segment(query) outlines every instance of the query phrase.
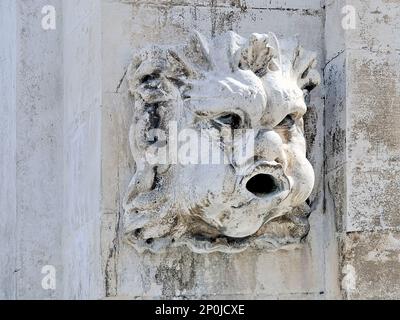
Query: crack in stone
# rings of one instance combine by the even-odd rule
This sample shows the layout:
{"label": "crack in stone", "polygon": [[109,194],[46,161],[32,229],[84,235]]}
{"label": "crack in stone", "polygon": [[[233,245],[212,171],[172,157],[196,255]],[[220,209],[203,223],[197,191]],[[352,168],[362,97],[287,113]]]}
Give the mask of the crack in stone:
{"label": "crack in stone", "polygon": [[340,51],[328,61],[325,64],[323,69],[324,75],[325,73],[326,67],[334,60],[339,57],[339,56],[345,52],[345,49],[343,49]]}
{"label": "crack in stone", "polygon": [[123,75],[120,80],[116,89],[115,93],[119,93],[120,88],[123,82],[126,77],[128,70],[129,69],[126,69]]}
{"label": "crack in stone", "polygon": [[215,4],[214,0],[210,0],[212,4],[196,3],[183,3],[185,2],[177,3],[169,3],[167,2],[161,3],[145,1],[126,1],[123,3],[130,4],[136,6],[145,5],[155,7],[194,7],[198,8],[221,9],[237,9],[243,12],[250,10],[263,10],[276,11],[299,12],[302,14],[311,16],[320,15],[325,8],[321,6],[321,9],[312,9],[296,8],[286,7],[288,8],[280,7],[248,7],[244,5],[239,4],[227,5]]}

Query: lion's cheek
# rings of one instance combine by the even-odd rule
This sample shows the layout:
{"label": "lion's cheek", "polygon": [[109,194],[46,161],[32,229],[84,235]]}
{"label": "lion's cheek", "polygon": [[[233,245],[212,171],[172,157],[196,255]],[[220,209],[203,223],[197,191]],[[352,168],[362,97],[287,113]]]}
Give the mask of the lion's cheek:
{"label": "lion's cheek", "polygon": [[294,158],[293,164],[293,168],[291,178],[293,184],[291,189],[290,198],[291,206],[295,207],[301,205],[310,195],[312,191],[314,186],[315,178],[314,171],[309,161],[303,156],[299,156]]}

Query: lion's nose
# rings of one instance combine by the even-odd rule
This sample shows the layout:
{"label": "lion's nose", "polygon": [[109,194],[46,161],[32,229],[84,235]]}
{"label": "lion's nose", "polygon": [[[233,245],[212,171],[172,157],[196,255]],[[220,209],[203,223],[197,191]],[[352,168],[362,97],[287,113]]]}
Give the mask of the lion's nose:
{"label": "lion's nose", "polygon": [[258,197],[264,197],[272,194],[279,190],[279,185],[276,180],[272,175],[266,174],[257,174],[247,181],[246,185],[246,189]]}
{"label": "lion's nose", "polygon": [[257,159],[264,159],[270,161],[276,161],[276,159],[284,159],[283,148],[283,143],[281,138],[279,134],[272,130],[259,130],[259,131],[256,137],[255,144],[254,153]]}

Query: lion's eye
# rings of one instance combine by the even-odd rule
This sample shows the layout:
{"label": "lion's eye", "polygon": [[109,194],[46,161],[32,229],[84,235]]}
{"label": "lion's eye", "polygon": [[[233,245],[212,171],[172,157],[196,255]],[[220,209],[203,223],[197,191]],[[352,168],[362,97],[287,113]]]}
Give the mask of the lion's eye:
{"label": "lion's eye", "polygon": [[240,116],[234,113],[228,113],[220,116],[214,120],[217,123],[221,125],[229,126],[233,129],[237,129],[241,127],[242,123],[242,120]]}
{"label": "lion's eye", "polygon": [[292,128],[295,123],[295,119],[294,115],[289,114],[275,127],[277,128],[281,128],[288,129]]}
{"label": "lion's eye", "polygon": [[310,92],[309,90],[305,88],[304,90],[303,88],[303,93],[304,101],[307,103],[305,104],[309,104],[310,100]]}

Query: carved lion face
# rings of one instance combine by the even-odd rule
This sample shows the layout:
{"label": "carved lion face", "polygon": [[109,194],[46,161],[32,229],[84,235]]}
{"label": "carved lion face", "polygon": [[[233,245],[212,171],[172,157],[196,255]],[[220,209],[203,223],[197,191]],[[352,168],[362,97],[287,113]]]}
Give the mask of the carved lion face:
{"label": "carved lion face", "polygon": [[[134,98],[134,117],[130,135],[131,148],[136,165],[136,170],[125,199],[124,227],[127,238],[138,250],[158,251],[167,247],[185,244],[197,252],[226,251],[239,251],[251,246],[272,248],[300,241],[308,232],[308,208],[305,202],[312,190],[314,182],[314,172],[306,157],[306,146],[303,128],[303,116],[306,111],[305,97],[319,82],[318,73],[314,70],[315,56],[305,51],[294,41],[278,42],[273,34],[254,34],[247,40],[230,31],[209,43],[197,32],[182,46],[149,48],[134,59],[128,72],[130,92]],[[164,155],[164,161],[149,161],[149,154]]]}

